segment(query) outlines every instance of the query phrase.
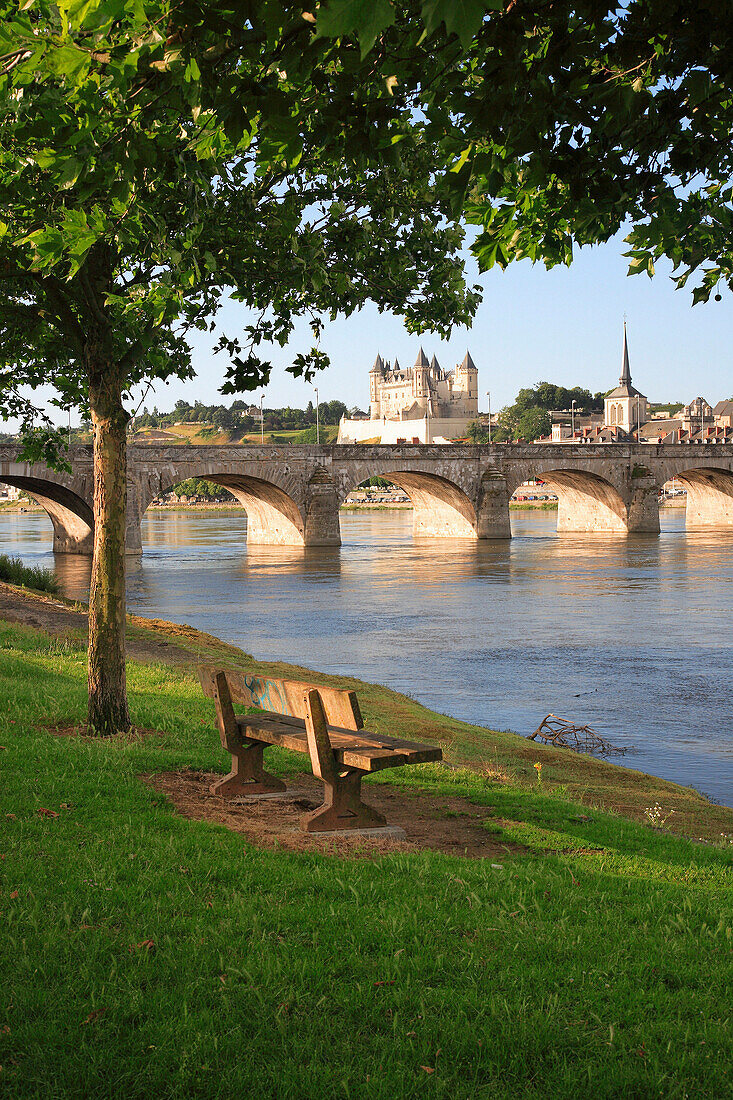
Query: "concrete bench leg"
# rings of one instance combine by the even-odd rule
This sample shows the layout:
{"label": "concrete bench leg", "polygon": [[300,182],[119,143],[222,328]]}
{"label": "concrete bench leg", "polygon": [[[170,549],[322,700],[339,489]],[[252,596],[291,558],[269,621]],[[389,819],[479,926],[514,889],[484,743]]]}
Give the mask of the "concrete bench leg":
{"label": "concrete bench leg", "polygon": [[300,818],[300,828],[306,832],[313,832],[379,828],[387,824],[385,817],[361,800],[361,783],[364,773],[360,771],[350,770],[332,781],[324,780],[324,802],[320,807]]}
{"label": "concrete bench leg", "polygon": [[263,763],[264,743],[251,741],[229,749],[232,755],[232,771],[225,777],[210,786],[211,794],[229,797],[238,797],[285,791],[286,787],[284,782],[264,770]]}

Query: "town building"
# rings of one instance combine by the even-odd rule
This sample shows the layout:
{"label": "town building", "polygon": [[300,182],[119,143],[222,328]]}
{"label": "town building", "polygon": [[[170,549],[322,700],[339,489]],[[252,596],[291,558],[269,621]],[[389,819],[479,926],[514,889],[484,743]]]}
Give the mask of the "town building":
{"label": "town building", "polygon": [[715,423],[714,409],[703,396],[699,396],[686,405],[675,415],[675,419],[679,421],[681,429],[688,434],[705,429],[705,425],[711,426]]}
{"label": "town building", "polygon": [[422,346],[413,367],[402,368],[397,360],[392,363],[378,355],[369,373],[370,391],[370,419],[342,418],[339,428],[338,442],[410,443],[447,442],[465,436],[468,424],[478,416],[478,371],[468,350],[461,363],[452,370],[443,370],[434,354],[429,362]]}
{"label": "town building", "polygon": [[626,325],[624,324],[623,364],[618,386],[605,397],[604,406],[604,419],[607,426],[617,426],[631,433],[646,423],[648,419],[648,405],[647,398],[631,384]]}
{"label": "town building", "polygon": [[713,414],[715,425],[722,428],[733,428],[733,399],[719,401],[713,409]]}

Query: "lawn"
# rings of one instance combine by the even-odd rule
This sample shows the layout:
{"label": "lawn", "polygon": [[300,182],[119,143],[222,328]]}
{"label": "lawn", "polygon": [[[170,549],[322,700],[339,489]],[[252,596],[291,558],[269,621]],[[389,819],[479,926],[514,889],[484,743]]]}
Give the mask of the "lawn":
{"label": "lawn", "polygon": [[[413,790],[467,797],[486,810],[486,829],[523,847],[495,863],[421,851],[349,860],[325,853],[258,849],[221,826],[185,819],[139,776],[182,767],[228,770],[213,727],[212,707],[187,668],[129,662],[132,720],[158,736],[103,740],[52,736],[46,725],[84,720],[85,656],[80,635],[56,636],[0,621],[0,1097],[240,1097],[315,1098],[720,1097],[730,1094],[733,813],[672,784],[458,723],[376,686],[358,685],[370,726],[444,743],[454,767],[431,765],[389,773],[393,782]],[[645,825],[644,807],[661,801],[676,831],[709,838],[702,843]],[[185,631],[177,640],[199,655],[234,657],[231,648]],[[303,758],[273,750],[272,769],[286,775],[302,768]],[[137,620],[130,634],[156,633]],[[533,763],[543,762],[541,785]]]}

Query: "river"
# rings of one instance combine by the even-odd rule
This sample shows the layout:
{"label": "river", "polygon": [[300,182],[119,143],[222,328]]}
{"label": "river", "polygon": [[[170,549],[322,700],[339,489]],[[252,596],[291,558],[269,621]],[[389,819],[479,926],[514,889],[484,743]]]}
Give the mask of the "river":
{"label": "river", "polygon": [[[555,512],[515,511],[512,541],[473,543],[450,540],[412,541],[410,511],[342,512],[342,547],[301,550],[247,546],[244,514],[225,511],[178,512],[149,510],[143,524],[144,556],[129,562],[129,609],[140,615],[184,622],[234,643],[263,659],[276,659],[389,685],[444,713],[491,728],[530,733],[549,711],[594,727],[612,742],[634,749],[620,762],[694,787],[722,803],[733,806],[733,634],[733,531],[685,532],[683,510],[663,510],[661,536],[557,536]],[[85,598],[88,586],[89,560],[51,554],[51,526],[44,513],[0,513],[0,549],[34,564],[57,568],[67,595]]]}

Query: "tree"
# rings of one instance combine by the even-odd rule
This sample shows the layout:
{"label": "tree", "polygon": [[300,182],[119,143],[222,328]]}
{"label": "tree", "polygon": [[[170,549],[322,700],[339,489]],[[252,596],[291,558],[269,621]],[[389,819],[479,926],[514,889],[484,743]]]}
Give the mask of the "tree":
{"label": "tree", "polygon": [[[438,164],[417,119],[382,79],[365,80],[369,67],[350,43],[317,36],[308,4],[264,0],[241,11],[224,0],[30,0],[0,0],[0,109],[3,125],[0,149],[1,398],[3,415],[20,416],[28,429],[27,454],[53,458],[53,436],[22,387],[53,384],[59,406],[91,409],[94,458],[94,549],[89,619],[89,725],[102,732],[129,727],[124,661],[124,549],[128,404],[132,388],[157,379],[193,376],[187,332],[208,327],[226,293],[256,312],[243,338],[221,333],[219,347],[229,356],[225,392],[253,389],[267,381],[270,365],[256,354],[262,341],[286,343],[298,316],[307,316],[317,338],[324,315],[349,314],[369,299],[404,316],[409,329],[448,332],[453,324],[469,322],[479,296],[465,286],[460,250],[462,235],[444,198],[430,185]],[[292,373],[308,377],[327,361],[317,346],[296,356]]]}
{"label": "tree", "polygon": [[516,431],[516,438],[532,441],[548,435],[551,430],[551,421],[548,411],[535,407],[524,411],[518,421]]}
{"label": "tree", "polygon": [[572,262],[573,246],[606,241],[627,225],[631,273],[654,272],[654,261],[666,255],[672,262],[678,287],[693,279],[693,303],[720,296],[719,286],[733,287],[733,143],[733,9],[729,0],[625,0],[624,4],[589,0],[417,0],[413,3],[354,4],[353,0],[328,0],[319,9],[318,24],[323,34],[346,35],[358,40],[378,71],[400,89],[420,88],[420,105],[426,119],[426,136],[442,148],[455,208],[482,229],[472,248],[483,270],[524,258],[551,264]]}
{"label": "tree", "polygon": [[488,442],[488,428],[479,421],[473,420],[467,425],[466,434],[471,443],[476,444],[480,444]]}
{"label": "tree", "polygon": [[[634,0],[616,6],[596,0],[424,0],[371,2],[292,0],[135,0],[0,0],[0,108],[3,120],[0,171],[2,310],[3,411],[33,421],[35,413],[22,385],[55,384],[60,405],[92,408],[95,462],[95,548],[90,606],[90,723],[96,728],[124,728],[128,720],[124,686],[124,549],[126,400],[132,387],[157,378],[192,375],[186,332],[209,326],[226,292],[256,311],[242,338],[221,333],[220,346],[230,357],[225,392],[254,389],[267,380],[268,364],[257,356],[262,341],[287,341],[297,317],[308,316],[317,339],[325,316],[348,314],[370,299],[403,315],[412,332],[429,326],[441,333],[470,320],[479,296],[464,285],[457,220],[463,214],[482,229],[473,248],[484,269],[525,256],[549,264],[571,261],[573,244],[606,240],[629,218],[633,269],[652,271],[654,257],[666,253],[680,269],[680,285],[697,271],[696,301],[733,275],[731,235],[731,25],[729,4]],[[296,355],[293,372],[308,376],[326,361],[316,341],[310,352]],[[44,423],[28,446],[51,456],[54,438]]]}

